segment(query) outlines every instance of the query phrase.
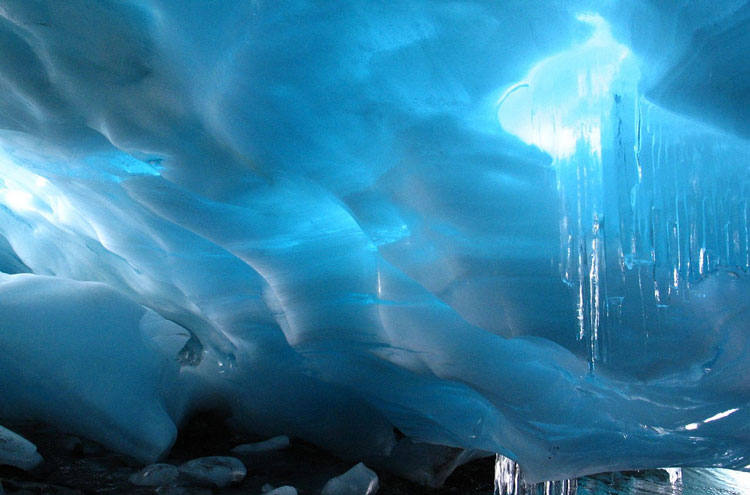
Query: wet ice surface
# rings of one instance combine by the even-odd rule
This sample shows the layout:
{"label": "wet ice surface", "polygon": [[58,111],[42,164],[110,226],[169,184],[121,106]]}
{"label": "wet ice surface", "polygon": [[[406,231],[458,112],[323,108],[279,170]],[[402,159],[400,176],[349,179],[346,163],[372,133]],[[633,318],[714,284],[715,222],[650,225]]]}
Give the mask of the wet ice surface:
{"label": "wet ice surface", "polygon": [[578,495],[745,495],[750,493],[750,474],[742,472],[720,469],[698,468],[682,468],[682,480],[671,484],[665,472],[653,471],[638,473],[622,473],[604,474],[581,478],[578,482]]}
{"label": "wet ice surface", "polygon": [[16,433],[0,425],[0,465],[8,465],[17,467],[28,471],[41,463],[43,459],[39,454],[35,445]]}
{"label": "wet ice surface", "polygon": [[747,53],[750,49],[750,5],[734,0],[595,2],[589,0],[512,2],[410,0],[406,2],[186,1],[5,0],[0,9],[0,350],[0,416],[49,422],[148,464],[165,455],[191,411],[216,408],[265,438],[283,433],[379,468],[420,467],[409,438],[475,451],[508,453],[539,481],[606,471],[687,464],[741,468],[750,462],[749,387],[750,202]]}
{"label": "wet ice surface", "polygon": [[379,486],[379,481],[377,475],[363,464],[361,462],[344,473],[328,481],[322,491],[322,495],[374,495],[378,492]]}

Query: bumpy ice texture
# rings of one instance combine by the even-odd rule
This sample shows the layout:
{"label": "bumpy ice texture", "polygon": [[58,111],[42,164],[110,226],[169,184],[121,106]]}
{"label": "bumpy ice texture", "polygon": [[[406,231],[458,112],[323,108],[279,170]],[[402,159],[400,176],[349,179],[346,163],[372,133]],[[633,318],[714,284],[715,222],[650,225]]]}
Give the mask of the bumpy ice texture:
{"label": "bumpy ice texture", "polygon": [[750,453],[748,364],[749,211],[750,4],[734,0],[706,1],[349,1],[4,0],[0,5],[0,272],[0,417],[45,420],[148,462],[163,456],[174,440],[177,427],[196,410],[218,408],[230,413],[235,424],[260,434],[297,436],[371,465],[405,464],[420,442],[505,455],[522,463],[530,482],[616,469],[687,465],[747,466]]}

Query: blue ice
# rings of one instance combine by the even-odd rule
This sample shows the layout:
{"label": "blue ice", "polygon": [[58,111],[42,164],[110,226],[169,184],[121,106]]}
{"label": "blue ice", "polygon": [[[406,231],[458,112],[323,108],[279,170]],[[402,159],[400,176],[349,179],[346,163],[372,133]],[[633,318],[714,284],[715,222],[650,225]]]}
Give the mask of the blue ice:
{"label": "blue ice", "polygon": [[420,472],[424,443],[461,448],[456,464],[485,453],[500,453],[521,463],[530,482],[606,471],[674,466],[750,467],[749,355],[750,179],[748,175],[750,7],[741,1],[621,2],[568,1],[488,2],[482,0],[324,3],[299,1],[5,0],[0,12],[0,418],[43,420],[150,463],[168,453],[180,427],[196,410],[224,409],[235,426],[263,435],[299,437],[367,465]]}

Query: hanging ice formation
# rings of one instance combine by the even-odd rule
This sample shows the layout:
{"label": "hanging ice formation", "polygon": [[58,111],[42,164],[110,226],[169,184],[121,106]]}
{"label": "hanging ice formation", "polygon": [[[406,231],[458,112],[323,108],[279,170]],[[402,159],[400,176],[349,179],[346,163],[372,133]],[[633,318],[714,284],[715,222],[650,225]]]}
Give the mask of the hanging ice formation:
{"label": "hanging ice formation", "polygon": [[494,495],[576,495],[577,491],[577,483],[576,479],[568,480],[545,481],[537,483],[526,483],[523,473],[523,470],[517,463],[506,457],[499,454],[496,456],[495,469],[495,478]]}
{"label": "hanging ice formation", "polygon": [[750,264],[749,182],[750,5],[737,1],[487,2],[475,0],[371,2],[104,0],[3,0],[0,14],[0,418],[44,420],[147,462],[169,450],[181,424],[197,410],[223,409],[237,428],[302,438],[372,466],[401,470],[426,483],[439,483],[455,465],[478,455],[497,452],[521,464],[528,484],[611,470],[690,465],[748,468],[750,449],[748,289]]}

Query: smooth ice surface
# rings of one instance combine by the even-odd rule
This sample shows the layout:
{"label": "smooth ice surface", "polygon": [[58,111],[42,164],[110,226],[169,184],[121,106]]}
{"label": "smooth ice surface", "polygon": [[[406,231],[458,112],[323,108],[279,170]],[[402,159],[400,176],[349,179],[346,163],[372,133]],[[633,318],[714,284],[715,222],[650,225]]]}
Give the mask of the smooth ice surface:
{"label": "smooth ice surface", "polygon": [[37,450],[35,445],[21,436],[10,430],[4,427],[0,426],[0,465],[8,465],[20,468],[26,470],[32,469],[41,463],[43,459]]}
{"label": "smooth ice surface", "polygon": [[241,454],[254,453],[260,453],[264,452],[284,449],[290,446],[290,442],[289,437],[282,435],[264,441],[248,444],[239,445],[233,448],[232,452]]}
{"label": "smooth ice surface", "polygon": [[379,487],[379,481],[376,474],[362,463],[359,463],[343,474],[329,480],[322,489],[321,495],[375,495]]}
{"label": "smooth ice surface", "polygon": [[272,489],[268,491],[262,492],[268,495],[297,495],[298,491],[294,487],[287,485]]}
{"label": "smooth ice surface", "polygon": [[[226,411],[234,425],[265,437],[295,436],[367,465],[438,473],[426,483],[437,482],[459,460],[494,451],[520,462],[530,482],[614,470],[669,466],[750,467],[748,292],[750,288],[750,76],[750,4],[743,0],[399,1],[306,2],[301,0],[188,2],[172,0],[5,0],[0,3],[0,392],[0,418],[43,420],[149,463],[167,453],[180,426],[197,410]],[[426,443],[455,448],[442,468],[402,447]]]}
{"label": "smooth ice surface", "polygon": [[674,482],[661,471],[652,471],[621,473],[608,473],[579,479],[577,495],[593,495],[603,493],[610,495],[732,495],[747,493],[750,488],[748,473],[722,469],[684,468],[681,477]]}
{"label": "smooth ice surface", "polygon": [[30,274],[0,275],[0,312],[3,331],[0,336],[3,357],[0,362],[0,416],[48,422],[143,459],[157,458],[169,449],[176,435],[176,427],[167,410],[168,383],[176,379],[178,370],[174,349],[160,345],[171,339],[187,340],[169,322],[131,300],[108,285],[100,282],[84,282],[56,277]]}

